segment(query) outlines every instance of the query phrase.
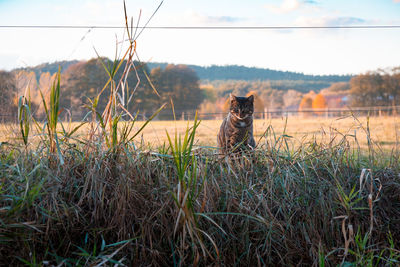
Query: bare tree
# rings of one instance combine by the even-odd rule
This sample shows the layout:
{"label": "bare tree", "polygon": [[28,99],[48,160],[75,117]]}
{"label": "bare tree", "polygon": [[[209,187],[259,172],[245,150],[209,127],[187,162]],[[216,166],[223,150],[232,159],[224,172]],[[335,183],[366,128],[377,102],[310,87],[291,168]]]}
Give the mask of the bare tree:
{"label": "bare tree", "polygon": [[15,103],[14,98],[16,94],[16,87],[15,78],[13,74],[9,72],[4,71],[0,71],[0,114],[4,115],[2,116],[1,120],[8,119],[12,119],[8,116],[11,115],[16,111],[15,108]]}

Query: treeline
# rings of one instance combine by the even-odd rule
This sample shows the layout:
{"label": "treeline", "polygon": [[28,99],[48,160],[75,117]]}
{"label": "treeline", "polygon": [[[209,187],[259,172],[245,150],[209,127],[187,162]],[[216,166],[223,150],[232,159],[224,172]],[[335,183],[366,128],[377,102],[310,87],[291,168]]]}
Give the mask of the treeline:
{"label": "treeline", "polygon": [[[176,116],[181,116],[181,113],[195,110],[206,97],[200,87],[199,79],[193,70],[184,65],[168,65],[165,69],[155,68],[150,71],[146,65],[138,62],[134,62],[135,68],[132,68],[124,86],[120,88],[118,97],[124,98],[125,108],[135,115],[139,110],[141,116],[148,117],[164,103],[173,104],[176,112]],[[65,110],[64,114],[69,114],[75,119],[81,119],[88,113],[96,98],[96,109],[100,111],[104,110],[110,96],[110,90],[107,84],[109,77],[105,68],[111,72],[118,62],[113,62],[106,58],[78,62],[70,65],[61,75],[61,91],[60,106]],[[32,104],[32,109],[38,118],[44,115],[39,89],[48,97],[47,93],[56,74],[42,71],[38,79],[34,71],[18,70],[11,73],[4,72],[0,78],[7,82],[2,85],[0,93],[7,94],[8,98],[3,98],[8,106],[12,102],[14,113],[17,102],[17,95],[22,95],[25,91],[29,91]],[[119,84],[126,62],[122,62],[120,70],[115,73],[113,79],[117,86],[121,86]],[[158,115],[161,119],[171,115],[171,109],[166,109]],[[10,103],[7,99],[13,99]]]}
{"label": "treeline", "polygon": [[[310,81],[322,81],[330,83],[348,81],[351,79],[352,75],[307,75],[300,73],[285,71],[280,71],[268,69],[234,65],[220,66],[214,65],[205,67],[194,65],[187,65],[195,71],[201,80],[210,80],[208,81],[221,80],[271,80]],[[148,63],[149,68],[159,67],[163,68],[169,64],[165,63]]]}
{"label": "treeline", "polygon": [[57,61],[53,63],[44,63],[33,67],[19,68],[13,71],[20,72],[18,71],[32,72],[34,73],[37,80],[39,80],[42,74],[44,73],[48,73],[51,75],[57,73],[59,67],[61,67],[61,71],[64,72],[68,69],[68,67],[79,62],[80,61],[74,60],[70,60],[72,61]]}
{"label": "treeline", "polygon": [[[215,65],[209,66],[187,65],[191,70],[192,68],[202,82],[213,81],[239,80],[252,81],[256,80],[276,82],[277,80],[277,85],[287,86],[286,87],[286,89],[294,89],[292,88],[287,88],[295,84],[296,86],[296,81],[300,83],[304,82],[308,82],[307,85],[313,86],[313,84],[330,84],[338,82],[347,82],[354,76],[350,75],[307,75],[300,73],[267,69],[234,65],[220,66]],[[59,66],[65,71],[72,65],[79,62],[75,60],[70,61],[60,61],[52,63],[45,63],[32,67],[16,69],[17,72],[22,70],[30,72],[33,71],[38,79],[42,73],[49,72],[51,75],[57,72]],[[163,70],[170,63],[146,63],[147,67],[151,70],[159,67]],[[323,86],[319,88],[311,88],[314,90],[324,88]],[[276,88],[280,90],[284,88]]]}
{"label": "treeline", "polygon": [[358,75],[350,80],[350,92],[352,100],[352,105],[357,106],[381,106],[400,105],[400,67],[396,67],[388,70],[379,70]]}
{"label": "treeline", "polygon": [[[241,96],[255,94],[258,102],[258,111],[280,108],[294,110],[301,108],[312,108],[312,101],[319,103],[319,107],[334,107],[387,106],[398,105],[400,100],[400,68],[395,68],[370,72],[352,77],[349,81],[339,82],[292,80],[271,80],[267,81],[259,80],[225,80],[205,81],[201,82],[196,72],[189,66],[172,64],[150,68],[145,64],[134,61],[135,68],[132,68],[127,80],[123,95],[126,109],[135,115],[139,110],[141,116],[148,117],[164,103],[174,104],[175,114],[179,118],[182,114],[191,113],[197,109],[204,113],[215,113],[226,112],[227,106],[226,100],[230,93]],[[84,117],[93,101],[98,95],[97,107],[99,111],[104,110],[109,97],[109,89],[104,87],[107,83],[109,77],[104,68],[112,70],[114,62],[106,58],[72,63],[68,61],[63,63],[67,68],[62,70],[61,83],[61,107],[76,120]],[[39,92],[39,88],[46,94],[52,83],[55,76],[53,64],[44,64],[32,68],[10,72],[0,71],[0,111],[3,117],[11,113],[15,114],[19,96],[29,91],[32,104],[32,110],[36,116],[41,117],[44,113]],[[172,118],[171,108],[167,108],[159,114],[158,119]],[[120,71],[114,74],[114,81],[118,82],[122,75]],[[325,101],[314,101],[317,94],[319,99],[323,97]],[[122,70],[127,62],[122,62]],[[320,89],[314,91],[315,85]]]}
{"label": "treeline", "polygon": [[380,70],[369,72],[355,76],[348,82],[339,82],[333,83],[321,90],[312,90],[312,86],[307,90],[294,90],[295,86],[282,89],[276,81],[215,81],[210,83],[204,87],[212,97],[207,97],[206,101],[201,105],[201,111],[205,113],[218,113],[226,110],[226,99],[230,92],[236,95],[245,95],[254,94],[261,104],[258,110],[260,112],[273,109],[283,109],[294,110],[355,107],[392,106],[400,105],[400,67],[384,70]]}

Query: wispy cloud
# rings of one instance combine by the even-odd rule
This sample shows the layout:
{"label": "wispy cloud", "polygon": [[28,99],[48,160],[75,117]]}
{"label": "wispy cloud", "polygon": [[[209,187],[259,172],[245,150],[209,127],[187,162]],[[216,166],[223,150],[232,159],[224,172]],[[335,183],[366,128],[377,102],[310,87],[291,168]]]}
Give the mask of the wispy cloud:
{"label": "wispy cloud", "polygon": [[356,17],[323,17],[317,18],[303,17],[299,17],[296,21],[296,25],[301,26],[312,26],[323,27],[338,26],[342,26],[359,25],[367,23],[368,22],[364,19]]}
{"label": "wispy cloud", "polygon": [[224,16],[205,16],[201,19],[205,22],[208,23],[232,23],[242,21],[245,19],[240,17]]}
{"label": "wispy cloud", "polygon": [[318,2],[313,0],[304,0],[303,3],[308,4],[315,4],[313,5],[318,4]]}
{"label": "wispy cloud", "polygon": [[283,0],[282,4],[280,5],[271,5],[269,4],[265,5],[265,8],[274,13],[280,14],[285,13],[287,13],[298,10],[308,5],[317,5],[318,3],[317,1],[313,0],[305,0],[301,1],[297,0]]}

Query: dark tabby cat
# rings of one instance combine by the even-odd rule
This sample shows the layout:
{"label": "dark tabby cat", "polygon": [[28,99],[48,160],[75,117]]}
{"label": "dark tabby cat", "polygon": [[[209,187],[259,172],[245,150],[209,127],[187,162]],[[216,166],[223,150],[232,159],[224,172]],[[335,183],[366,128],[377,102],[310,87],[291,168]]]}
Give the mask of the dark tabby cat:
{"label": "dark tabby cat", "polygon": [[241,148],[245,147],[249,148],[255,148],[255,141],[253,135],[253,121],[254,103],[254,99],[253,95],[247,97],[237,97],[231,94],[230,97],[230,111],[226,118],[223,121],[219,131],[217,139],[218,143],[218,147],[222,149],[222,153],[224,154],[235,147],[238,144],[242,143]]}

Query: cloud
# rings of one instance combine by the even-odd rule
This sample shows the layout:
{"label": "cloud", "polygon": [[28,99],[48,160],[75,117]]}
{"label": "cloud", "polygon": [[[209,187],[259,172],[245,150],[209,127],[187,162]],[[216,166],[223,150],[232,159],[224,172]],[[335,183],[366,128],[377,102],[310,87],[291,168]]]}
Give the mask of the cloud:
{"label": "cloud", "polygon": [[343,26],[358,25],[367,23],[368,22],[364,19],[355,17],[327,17],[315,18],[303,17],[299,17],[296,21],[296,25],[301,26],[309,26],[324,27],[339,26]]}
{"label": "cloud", "polygon": [[[371,23],[371,20],[366,20],[362,18],[347,16],[349,17],[343,16],[332,16],[314,17],[314,18],[302,16],[295,20],[294,25],[302,27],[323,27],[346,26],[353,26],[366,25]],[[348,31],[343,31],[336,29],[319,29],[321,30],[305,31],[298,31],[303,36],[309,38],[329,37],[336,36],[335,38],[349,38]]]}
{"label": "cloud", "polygon": [[171,22],[180,24],[184,23],[186,25],[206,25],[211,24],[209,25],[222,24],[230,24],[238,22],[244,21],[247,19],[242,17],[226,16],[210,16],[202,14],[199,13],[192,10],[188,10],[185,12],[180,16],[178,17],[171,18]]}
{"label": "cloud", "polygon": [[283,0],[282,4],[278,6],[276,5],[270,5],[268,4],[264,6],[270,11],[278,14],[287,13],[298,10],[301,8],[305,7],[307,5],[317,5],[318,3],[317,1],[313,0],[305,0],[301,1],[297,0]]}
{"label": "cloud", "polygon": [[400,3],[400,0],[393,0],[394,3]]}

